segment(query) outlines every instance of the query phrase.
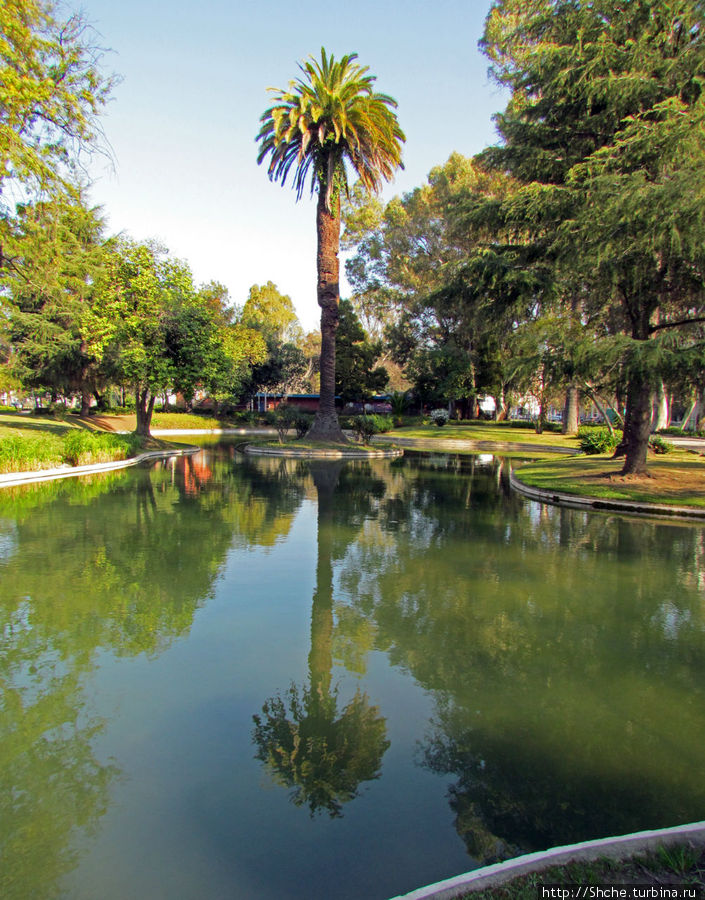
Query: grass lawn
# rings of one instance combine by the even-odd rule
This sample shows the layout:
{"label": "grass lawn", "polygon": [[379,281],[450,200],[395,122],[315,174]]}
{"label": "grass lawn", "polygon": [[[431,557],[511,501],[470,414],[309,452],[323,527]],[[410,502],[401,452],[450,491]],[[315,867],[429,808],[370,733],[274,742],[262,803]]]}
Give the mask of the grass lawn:
{"label": "grass lawn", "polygon": [[562,449],[573,450],[578,448],[577,438],[565,436],[559,433],[548,431],[538,434],[532,429],[513,427],[507,424],[486,422],[463,425],[450,424],[440,427],[434,425],[403,427],[388,433],[392,440],[395,436],[439,440],[463,440],[471,442],[517,443],[529,446],[547,446]]}
{"label": "grass lawn", "polygon": [[27,413],[18,413],[0,412],[0,439],[12,435],[20,435],[29,436],[39,434],[49,434],[62,435],[71,429],[90,429],[90,425],[86,421],[70,415],[65,418],[45,417]]}
{"label": "grass lawn", "polygon": [[515,470],[515,476],[521,482],[532,487],[583,496],[681,506],[705,507],[705,458],[691,453],[676,450],[658,457],[649,453],[648,476],[623,476],[619,474],[624,460],[613,460],[608,456],[581,456],[559,459],[546,459],[530,463]]}
{"label": "grass lawn", "polygon": [[[184,413],[167,413],[155,412],[152,417],[151,430],[218,430],[230,427],[230,423],[223,420],[208,416]],[[93,426],[108,430],[119,431],[133,431],[136,427],[136,417],[134,413],[115,415],[111,414],[91,416],[90,422]]]}
{"label": "grass lawn", "polygon": [[247,440],[247,443],[266,448],[281,449],[289,447],[300,450],[336,450],[344,454],[352,451],[356,453],[367,452],[373,457],[379,450],[393,446],[393,442],[387,441],[366,445],[353,440],[345,443],[327,442],[289,437],[282,444],[278,440],[264,439]]}
{"label": "grass lawn", "polygon": [[175,445],[153,438],[141,439],[133,434],[114,434],[100,428],[93,419],[87,422],[71,415],[65,418],[44,417],[11,413],[0,413],[0,473],[35,471],[67,465],[74,466],[121,460],[134,456],[146,450],[170,449]]}

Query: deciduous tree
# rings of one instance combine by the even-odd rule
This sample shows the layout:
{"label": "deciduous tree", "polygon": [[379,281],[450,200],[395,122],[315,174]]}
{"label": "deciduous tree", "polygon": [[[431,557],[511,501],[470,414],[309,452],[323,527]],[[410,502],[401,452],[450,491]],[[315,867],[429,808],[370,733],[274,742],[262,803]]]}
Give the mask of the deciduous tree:
{"label": "deciduous tree", "polygon": [[0,213],[7,214],[11,205],[8,181],[45,190],[62,182],[79,149],[94,146],[99,135],[98,113],[106,101],[115,79],[101,71],[102,51],[95,45],[93,34],[82,15],[74,14],[64,19],[61,9],[53,0],[5,0],[0,7],[0,166]]}

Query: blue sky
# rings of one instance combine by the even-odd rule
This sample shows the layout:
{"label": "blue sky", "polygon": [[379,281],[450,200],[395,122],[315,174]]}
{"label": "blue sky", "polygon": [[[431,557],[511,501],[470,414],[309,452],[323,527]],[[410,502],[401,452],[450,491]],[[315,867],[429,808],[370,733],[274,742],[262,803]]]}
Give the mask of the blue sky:
{"label": "blue sky", "polygon": [[337,57],[353,51],[377,78],[376,88],[397,98],[399,122],[407,137],[404,153],[405,169],[385,191],[385,199],[421,185],[432,167],[444,162],[454,150],[470,156],[496,139],[490,116],[504,106],[504,96],[487,77],[487,60],[476,49],[490,0],[360,0],[352,4],[333,4],[310,0],[287,4],[274,0],[173,0],[168,5],[151,0],[87,0],[81,8],[110,52],[105,63],[123,77],[103,118],[103,127],[116,159],[114,172],[99,160],[92,167],[94,203],[104,206],[110,232],[124,231],[136,239],[158,238],[173,255],[189,261],[197,282],[216,280],[226,285],[234,302],[243,303],[252,284],[272,281],[293,300],[305,329],[317,328],[318,312],[315,296],[315,202],[306,196],[297,204],[292,189],[269,182],[264,167],[257,167],[255,138],[261,114],[268,105],[267,86],[283,87],[298,74],[297,62],[325,47]]}

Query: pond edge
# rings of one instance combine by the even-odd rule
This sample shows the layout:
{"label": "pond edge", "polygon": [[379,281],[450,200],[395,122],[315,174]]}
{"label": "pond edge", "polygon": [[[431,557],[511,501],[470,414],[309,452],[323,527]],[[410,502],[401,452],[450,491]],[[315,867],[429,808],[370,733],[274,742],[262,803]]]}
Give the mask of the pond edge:
{"label": "pond edge", "polygon": [[705,520],[705,510],[694,507],[673,506],[655,503],[614,499],[608,500],[592,497],[570,494],[542,488],[538,488],[527,485],[520,481],[513,470],[510,474],[510,484],[512,488],[522,495],[539,502],[582,509],[615,511],[645,516],[657,516]]}
{"label": "pond edge", "polygon": [[388,448],[372,450],[357,450],[353,447],[348,450],[332,450],[305,448],[299,448],[284,446],[280,448],[274,447],[267,447],[250,444],[246,444],[241,448],[242,452],[248,455],[287,458],[354,460],[376,459],[383,458],[397,458],[405,454],[402,448]]}
{"label": "pond edge", "polygon": [[126,468],[140,463],[146,460],[176,456],[182,456],[198,452],[202,448],[195,446],[185,446],[181,448],[150,451],[125,459],[73,467],[66,465],[49,469],[0,474],[0,488],[72,477],[94,474]]}
{"label": "pond edge", "polygon": [[590,862],[601,858],[624,859],[655,850],[659,847],[693,843],[705,846],[705,820],[675,827],[643,831],[620,836],[587,841],[552,848],[548,850],[528,854],[459,875],[390,899],[393,900],[453,900],[467,893],[495,887],[521,876],[573,862]]}

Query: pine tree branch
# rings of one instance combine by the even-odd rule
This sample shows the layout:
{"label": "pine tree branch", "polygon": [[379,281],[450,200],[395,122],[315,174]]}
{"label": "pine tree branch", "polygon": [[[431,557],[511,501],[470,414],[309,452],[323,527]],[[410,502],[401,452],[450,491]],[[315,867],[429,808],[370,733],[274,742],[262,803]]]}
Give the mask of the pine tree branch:
{"label": "pine tree branch", "polygon": [[683,325],[705,323],[705,316],[701,316],[699,317],[684,319],[673,322],[667,322],[649,326],[649,333],[653,333],[662,330],[679,327]]}

